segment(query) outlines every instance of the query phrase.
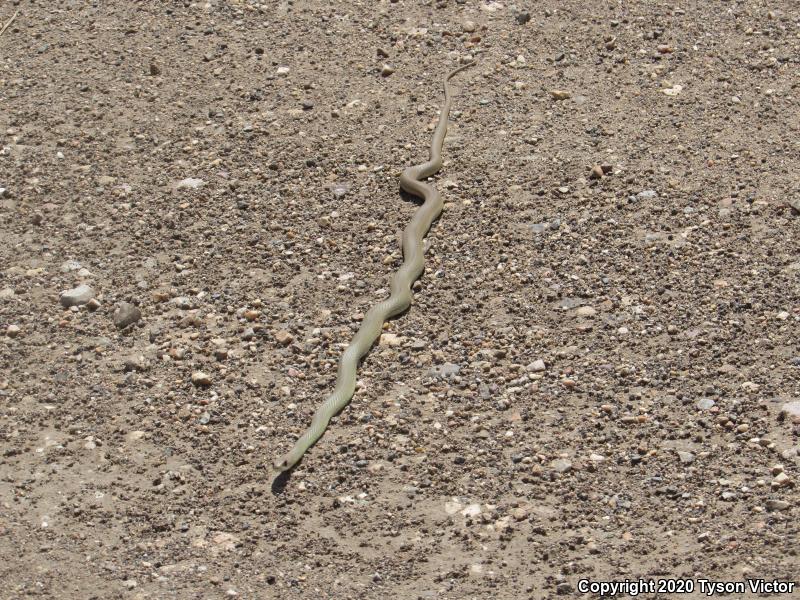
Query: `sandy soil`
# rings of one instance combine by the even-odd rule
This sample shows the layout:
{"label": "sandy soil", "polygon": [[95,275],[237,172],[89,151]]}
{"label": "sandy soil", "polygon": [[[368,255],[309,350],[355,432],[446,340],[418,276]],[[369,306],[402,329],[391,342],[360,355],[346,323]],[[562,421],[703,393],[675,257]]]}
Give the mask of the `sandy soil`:
{"label": "sandy soil", "polygon": [[[579,580],[797,578],[800,459],[800,220],[799,86],[800,18],[795,1],[636,2],[312,1],[104,2],[23,0],[0,2],[0,22],[20,13],[0,38],[0,591],[1,598],[409,598],[430,599],[579,597]],[[334,381],[337,359],[369,305],[385,297],[388,276],[401,262],[397,239],[417,205],[397,192],[400,170],[425,159],[447,71],[472,58],[479,65],[460,74],[443,169],[435,178],[447,207],[428,237],[427,269],[408,314],[394,320],[362,366],[355,399],[290,477],[275,479],[270,464],[291,446]]]}

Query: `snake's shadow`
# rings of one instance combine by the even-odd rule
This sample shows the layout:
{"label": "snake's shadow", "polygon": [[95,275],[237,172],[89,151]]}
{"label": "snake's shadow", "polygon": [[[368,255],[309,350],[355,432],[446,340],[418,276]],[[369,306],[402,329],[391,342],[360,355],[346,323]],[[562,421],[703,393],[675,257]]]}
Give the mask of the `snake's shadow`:
{"label": "snake's shadow", "polygon": [[271,491],[273,495],[279,495],[283,494],[291,478],[291,475],[294,469],[294,466],[290,469],[285,471],[280,472],[274,479],[271,485]]}
{"label": "snake's shadow", "polygon": [[401,189],[400,192],[401,199],[405,200],[404,201],[412,203],[418,206],[422,206],[424,203],[424,199],[420,197],[405,191]]}

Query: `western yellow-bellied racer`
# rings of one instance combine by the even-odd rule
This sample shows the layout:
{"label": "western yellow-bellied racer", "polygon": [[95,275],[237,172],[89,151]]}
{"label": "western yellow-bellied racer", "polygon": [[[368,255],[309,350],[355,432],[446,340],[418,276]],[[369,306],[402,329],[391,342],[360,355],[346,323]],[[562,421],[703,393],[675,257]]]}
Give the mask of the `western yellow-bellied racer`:
{"label": "western yellow-bellied racer", "polygon": [[429,160],[424,163],[406,168],[400,176],[400,186],[402,190],[424,199],[422,206],[416,211],[402,236],[403,263],[391,278],[389,298],[368,310],[358,331],[340,358],[336,383],[333,391],[315,413],[310,427],[296,442],[290,452],[273,464],[277,470],[284,471],[291,469],[323,434],[332,418],[349,403],[355,391],[357,366],[360,359],[366,355],[381,332],[385,321],[405,311],[411,305],[411,287],[424,270],[424,250],[423,239],[433,222],[442,213],[443,201],[435,188],[420,180],[435,174],[442,166],[441,152],[446,134],[452,99],[449,81],[458,72],[475,64],[471,62],[455,69],[446,75],[444,82],[445,99],[431,143]]}

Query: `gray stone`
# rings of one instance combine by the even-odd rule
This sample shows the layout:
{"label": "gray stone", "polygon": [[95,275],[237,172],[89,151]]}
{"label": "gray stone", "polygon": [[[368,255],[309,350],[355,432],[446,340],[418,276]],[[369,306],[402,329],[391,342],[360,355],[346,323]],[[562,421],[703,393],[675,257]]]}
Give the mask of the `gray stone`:
{"label": "gray stone", "polygon": [[80,262],[73,260],[66,260],[60,267],[60,272],[67,272],[81,270],[82,266]]}
{"label": "gray stone", "polygon": [[541,372],[546,370],[546,365],[542,359],[538,359],[527,365],[526,369],[530,372]]}
{"label": "gray stone", "polygon": [[200,371],[192,373],[191,380],[193,384],[199,387],[203,387],[210,386],[212,382],[212,378],[207,373]]}
{"label": "gray stone", "polygon": [[681,462],[686,465],[694,463],[695,458],[694,454],[690,452],[684,451],[677,451],[677,453]]}
{"label": "gray stone", "polygon": [[564,473],[572,469],[572,464],[569,460],[563,459],[557,459],[551,462],[551,466],[556,472],[560,473]]}
{"label": "gray stone", "polygon": [[429,372],[431,376],[443,378],[450,377],[456,375],[460,372],[461,367],[458,365],[450,363],[443,363],[445,364],[432,367]]}
{"label": "gray stone", "polygon": [[766,507],[768,511],[783,511],[788,509],[791,505],[788,501],[776,499],[769,499],[766,503]]}
{"label": "gray stone", "polygon": [[714,400],[707,398],[702,398],[697,401],[696,406],[699,410],[708,410],[714,406],[715,404]]}
{"label": "gray stone", "polygon": [[82,284],[70,290],[63,291],[60,296],[60,302],[62,306],[66,308],[74,306],[80,306],[89,302],[94,297],[94,292],[92,288],[85,284]]}
{"label": "gray stone", "polygon": [[113,315],[113,323],[118,329],[122,329],[138,321],[142,316],[139,308],[127,302],[121,302]]}
{"label": "gray stone", "polygon": [[334,196],[338,198],[345,196],[350,190],[350,186],[346,183],[338,182],[340,183],[335,183],[331,185],[331,190]]}
{"label": "gray stone", "polygon": [[171,302],[178,308],[184,310],[188,310],[194,308],[196,304],[195,303],[195,299],[183,296],[174,297]]}
{"label": "gray stone", "polygon": [[530,227],[533,233],[539,234],[545,232],[549,226],[548,222],[539,223],[531,224]]}
{"label": "gray stone", "polygon": [[196,189],[204,185],[205,183],[202,179],[194,178],[186,178],[179,181],[175,184],[175,189]]}
{"label": "gray stone", "polygon": [[794,422],[800,422],[800,401],[796,400],[796,401],[787,402],[782,405],[781,412],[789,419]]}
{"label": "gray stone", "polygon": [[658,194],[655,190],[645,190],[640,192],[636,195],[636,196],[638,200],[656,198]]}

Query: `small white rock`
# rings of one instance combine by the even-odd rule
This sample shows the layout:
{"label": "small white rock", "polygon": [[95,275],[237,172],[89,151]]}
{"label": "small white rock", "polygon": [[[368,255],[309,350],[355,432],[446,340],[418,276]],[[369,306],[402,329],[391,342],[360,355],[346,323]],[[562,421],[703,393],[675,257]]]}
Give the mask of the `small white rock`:
{"label": "small white rock", "polygon": [[211,376],[201,371],[197,371],[192,374],[191,379],[193,384],[197,386],[207,386],[211,385],[212,381]]}
{"label": "small white rock", "polygon": [[70,307],[83,305],[89,302],[94,297],[94,291],[88,285],[82,284],[73,289],[64,291],[61,293],[60,300],[61,305],[66,308]]}
{"label": "small white rock", "polygon": [[526,367],[529,372],[541,372],[546,370],[546,365],[542,359],[537,359],[531,363]]}
{"label": "small white rock", "polygon": [[475,503],[469,505],[461,511],[461,515],[467,517],[473,517],[481,514],[481,509],[480,504]]}

